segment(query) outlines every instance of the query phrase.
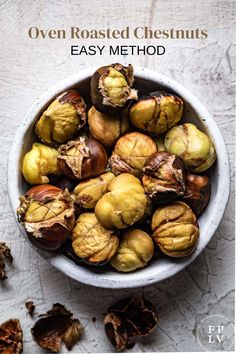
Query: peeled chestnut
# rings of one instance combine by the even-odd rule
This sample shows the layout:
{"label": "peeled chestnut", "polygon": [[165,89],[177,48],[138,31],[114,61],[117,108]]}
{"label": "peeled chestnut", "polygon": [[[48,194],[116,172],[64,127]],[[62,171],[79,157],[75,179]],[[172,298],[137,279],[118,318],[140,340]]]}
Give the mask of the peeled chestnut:
{"label": "peeled chestnut", "polygon": [[31,242],[41,249],[48,251],[52,251],[58,249],[66,240],[73,228],[75,220],[73,201],[67,189],[66,191],[51,185],[45,184],[36,186],[27,191],[25,195],[20,197],[20,205],[17,210],[18,219],[23,225],[28,235]]}
{"label": "peeled chestnut", "polygon": [[76,187],[72,196],[73,196],[75,203],[76,203],[83,208],[87,209],[91,209],[95,207],[98,200],[108,191],[108,187],[109,183],[116,177],[111,172],[107,172],[95,178],[80,182]]}
{"label": "peeled chestnut", "polygon": [[113,145],[116,141],[122,135],[128,130],[129,126],[128,114],[127,114],[126,110],[115,114],[104,114],[96,110],[94,106],[88,111],[88,120],[89,130],[92,137],[100,142],[105,146],[109,147]]}
{"label": "peeled chestnut", "polygon": [[75,90],[70,90],[59,95],[49,106],[43,113],[42,115],[36,123],[35,127],[35,131],[40,140],[48,144],[60,144],[64,143],[73,137],[74,134],[85,125],[86,121],[86,105],[83,99],[79,93]]}
{"label": "peeled chestnut", "polygon": [[115,178],[109,183],[108,188],[108,192],[104,194],[101,198],[97,203],[95,207],[95,212],[96,216],[99,221],[104,227],[109,229],[114,227],[118,229],[123,229],[141,220],[145,217],[148,204],[148,197],[145,195],[144,190],[138,178],[137,178],[132,175],[127,173],[123,173]]}
{"label": "peeled chestnut", "polygon": [[99,222],[94,213],[84,213],[79,216],[76,222],[75,226],[72,233],[72,247],[76,255],[90,264],[94,264],[94,265],[107,262],[113,257],[117,250],[119,244],[119,240],[114,230],[109,230],[103,227]]}
{"label": "peeled chestnut", "polygon": [[157,147],[154,141],[148,136],[144,134],[137,132],[132,132],[126,134],[119,139],[116,144],[113,151],[112,155],[110,159],[110,163],[112,172],[116,175],[123,173],[128,173],[132,174],[137,177],[141,177],[142,169],[148,157],[157,151]]}
{"label": "peeled chestnut", "polygon": [[198,175],[196,175],[188,173],[185,179],[186,187],[184,196],[181,198],[185,203],[189,205],[196,215],[200,215],[209,203],[211,191],[211,187],[209,177],[205,175],[204,176]]}
{"label": "peeled chestnut", "polygon": [[139,129],[152,133],[159,135],[166,132],[169,129],[178,123],[182,116],[183,112],[183,102],[181,98],[173,94],[162,91],[157,91],[148,94],[141,98],[131,106],[130,111],[130,119],[133,125]]}
{"label": "peeled chestnut", "polygon": [[22,173],[26,181],[31,184],[42,184],[49,183],[48,175],[51,174],[59,175],[60,173],[57,160],[58,152],[55,148],[39,143],[33,143],[31,150],[26,153],[23,159],[22,166]]}
{"label": "peeled chestnut", "polygon": [[151,237],[145,232],[139,229],[130,229],[125,231],[121,238],[120,244],[118,249],[115,255],[110,262],[113,267],[117,270],[121,272],[130,272],[136,270],[136,269],[145,267],[148,263],[152,257],[154,252],[154,244]]}
{"label": "peeled chestnut", "polygon": [[171,202],[179,196],[181,196],[184,194],[185,186],[185,177],[184,166],[181,160],[176,155],[165,152],[157,152],[150,156],[146,161],[144,166],[143,171],[142,183],[144,187],[146,193],[152,201],[154,201],[159,204]]}
{"label": "peeled chestnut", "polygon": [[104,66],[96,70],[91,79],[91,98],[93,104],[97,110],[103,113],[113,113],[121,110],[125,108],[132,99],[137,99],[137,91],[131,88],[134,80],[133,73],[133,68],[130,64],[127,68],[121,64],[117,63],[106,66]]}
{"label": "peeled chestnut", "polygon": [[173,257],[184,257],[190,255],[196,248],[199,237],[199,230],[196,217],[195,215],[189,206],[182,202],[178,201],[168,205],[157,208],[152,218],[152,222],[153,238],[156,243],[159,247],[162,252],[167,255]]}
{"label": "peeled chestnut", "polygon": [[70,178],[75,179],[85,179],[96,176],[104,172],[106,168],[108,160],[107,154],[105,148],[98,142],[96,140],[85,137],[79,137],[77,140],[71,141],[64,145],[61,145],[58,150],[59,154],[58,159],[58,163],[59,167],[63,174]]}
{"label": "peeled chestnut", "polygon": [[194,124],[190,123],[185,123],[185,124],[176,126],[170,129],[167,133],[165,137],[165,146],[167,151],[176,155],[180,157],[185,165],[186,169],[192,172],[204,172],[212,166],[216,159],[216,153],[214,145],[210,138],[204,133],[197,128]]}

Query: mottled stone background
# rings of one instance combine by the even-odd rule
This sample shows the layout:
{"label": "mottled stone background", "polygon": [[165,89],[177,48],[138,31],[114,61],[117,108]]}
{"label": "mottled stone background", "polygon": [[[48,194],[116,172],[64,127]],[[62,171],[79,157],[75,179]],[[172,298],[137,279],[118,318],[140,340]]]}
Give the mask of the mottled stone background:
{"label": "mottled stone background", "polygon": [[[195,336],[196,327],[207,315],[216,314],[227,316],[230,320],[234,320],[234,150],[234,111],[235,51],[233,45],[233,21],[235,17],[235,2],[231,0],[189,0],[147,1],[127,0],[85,1],[1,0],[0,16],[1,20],[0,89],[1,114],[0,175],[0,239],[6,241],[11,247],[14,258],[14,267],[7,266],[8,280],[0,284],[0,323],[11,317],[20,317],[24,332],[24,353],[37,354],[43,352],[33,343],[30,332],[33,321],[26,313],[23,302],[31,298],[37,306],[37,313],[42,313],[57,301],[67,305],[69,309],[78,314],[86,328],[84,338],[79,345],[74,348],[73,353],[90,352],[108,352],[112,350],[104,335],[102,320],[104,311],[114,300],[131,293],[130,290],[111,290],[97,289],[77,283],[55,270],[37,255],[21,237],[10,208],[7,193],[7,158],[13,136],[25,113],[38,96],[52,84],[90,65],[100,65],[115,61],[142,65],[160,72],[175,79],[197,96],[213,115],[221,130],[226,142],[231,162],[231,188],[230,199],[223,219],[218,230],[205,250],[191,266],[172,278],[144,289],[138,289],[133,292],[145,292],[147,298],[153,301],[157,307],[160,319],[158,330],[149,337],[136,345],[130,352],[181,351],[201,351]],[[197,28],[208,29],[208,40],[189,40],[137,41],[125,40],[125,44],[161,44],[166,46],[165,56],[101,57],[70,57],[70,44],[84,44],[68,40],[30,40],[27,35],[27,31],[30,26],[37,26],[43,29],[77,26],[83,28],[122,28],[126,26],[134,27],[147,25],[157,28],[193,29]],[[86,41],[85,44],[111,44],[109,41]],[[97,318],[96,323],[91,322],[93,315]]]}

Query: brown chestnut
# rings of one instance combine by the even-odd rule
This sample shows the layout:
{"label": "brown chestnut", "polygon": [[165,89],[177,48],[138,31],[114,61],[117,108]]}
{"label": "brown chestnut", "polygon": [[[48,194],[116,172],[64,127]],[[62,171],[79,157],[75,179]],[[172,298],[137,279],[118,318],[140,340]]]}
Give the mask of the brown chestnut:
{"label": "brown chestnut", "polygon": [[147,159],[143,168],[143,173],[142,182],[146,193],[152,201],[154,201],[159,204],[171,202],[178,197],[183,195],[185,190],[185,177],[184,166],[180,158],[173,154],[166,152],[158,152],[153,154]]}
{"label": "brown chestnut", "polygon": [[59,167],[63,174],[70,178],[75,179],[85,179],[99,175],[105,171],[107,165],[108,159],[106,151],[102,144],[95,140],[85,137],[79,137],[77,140],[71,141],[66,144],[60,146],[58,150],[59,151],[58,162]]}
{"label": "brown chestnut", "polygon": [[185,203],[189,205],[196,215],[200,215],[209,203],[211,191],[211,187],[209,177],[205,175],[197,175],[188,173],[185,180],[186,186],[185,193],[183,197],[181,198]]}
{"label": "brown chestnut", "polygon": [[121,64],[117,63],[106,66],[101,67],[95,71],[91,79],[91,98],[93,104],[97,110],[103,113],[113,113],[121,110],[125,108],[132,99],[137,99],[137,91],[131,88],[134,80],[133,73],[133,69],[132,65],[124,66]]}
{"label": "brown chestnut", "polygon": [[20,197],[20,205],[17,210],[18,218],[25,228],[31,242],[38,247],[47,251],[52,251],[58,249],[66,240],[73,228],[75,221],[75,216],[73,202],[72,198],[67,190],[63,190],[51,185],[45,184],[36,186],[30,189],[25,195]]}

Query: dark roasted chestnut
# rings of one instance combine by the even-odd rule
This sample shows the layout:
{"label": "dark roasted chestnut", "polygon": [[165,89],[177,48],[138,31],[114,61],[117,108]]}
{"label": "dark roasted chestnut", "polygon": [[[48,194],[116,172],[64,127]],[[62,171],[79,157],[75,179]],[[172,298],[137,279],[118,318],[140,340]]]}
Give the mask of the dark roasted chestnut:
{"label": "dark roasted chestnut", "polygon": [[91,79],[91,98],[93,104],[97,110],[103,113],[113,113],[121,110],[125,108],[132,99],[137,99],[137,91],[131,88],[134,80],[133,73],[133,68],[130,64],[127,68],[121,64],[117,63],[106,66],[104,66],[95,71]]}
{"label": "dark roasted chestnut", "polygon": [[59,167],[63,174],[70,178],[75,179],[85,179],[96,176],[104,172],[106,168],[108,160],[107,154],[105,148],[96,140],[85,137],[81,137],[74,141],[71,141],[64,145],[61,145],[58,150],[59,151],[58,162]]}
{"label": "dark roasted chestnut", "polygon": [[130,109],[130,118],[133,125],[142,130],[147,132],[152,133],[159,135],[166,132],[169,129],[178,123],[182,116],[183,112],[183,102],[181,98],[173,94],[162,91],[157,91],[148,94],[141,98],[140,98],[138,102],[134,103]]}
{"label": "dark roasted chestnut", "polygon": [[73,201],[68,191],[64,190],[51,185],[45,184],[31,188],[25,195],[20,197],[20,205],[17,210],[19,221],[23,224],[31,242],[43,250],[52,251],[58,249],[66,240],[73,228],[75,220],[75,215]]}
{"label": "dark roasted chestnut", "polygon": [[167,152],[157,152],[152,155],[147,159],[143,168],[143,173],[142,182],[146,193],[152,201],[154,201],[159,204],[171,202],[178,197],[184,195],[185,185],[185,177],[184,166],[181,160],[176,156]]}
{"label": "dark roasted chestnut", "polygon": [[185,203],[189,205],[196,215],[200,215],[209,203],[211,191],[211,187],[209,178],[205,174],[204,176],[191,174],[190,173],[186,175],[185,183],[186,181],[186,187],[184,196],[181,198]]}

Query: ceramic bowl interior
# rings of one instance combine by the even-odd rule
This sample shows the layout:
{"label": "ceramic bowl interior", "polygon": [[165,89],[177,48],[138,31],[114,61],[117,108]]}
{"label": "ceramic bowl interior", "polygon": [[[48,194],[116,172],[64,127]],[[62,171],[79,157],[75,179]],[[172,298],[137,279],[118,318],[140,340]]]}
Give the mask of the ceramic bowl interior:
{"label": "ceramic bowl interior", "polygon": [[[138,89],[139,96],[152,91],[160,90],[164,90],[175,93],[183,98],[185,104],[183,121],[192,122],[209,135],[215,144],[217,155],[217,161],[214,165],[208,172],[211,180],[212,188],[210,203],[199,219],[200,235],[200,239],[197,248],[191,256],[179,259],[172,258],[160,255],[155,259],[145,268],[126,274],[100,267],[89,267],[76,265],[72,260],[59,253],[53,253],[43,252],[35,248],[36,251],[58,269],[70,277],[78,281],[95,286],[107,288],[129,288],[148,285],[165,279],[173,275],[184,268],[194,260],[205,247],[213,235],[221,220],[227,202],[229,191],[229,167],[227,151],[221,134],[216,124],[211,116],[204,106],[187,90],[176,82],[156,72],[144,68],[134,67],[135,81],[134,87]],[[85,70],[62,81],[48,90],[45,94],[38,98],[34,105],[30,109],[21,123],[14,139],[9,157],[8,168],[8,187],[10,200],[15,217],[20,195],[26,191],[26,185],[21,174],[21,162],[24,155],[30,148],[35,138],[33,134],[33,126],[35,121],[42,112],[59,93],[72,88],[76,88],[84,98],[89,107],[91,105],[89,95],[90,78],[96,68],[91,68]],[[28,240],[24,229],[18,224],[24,237]]]}

